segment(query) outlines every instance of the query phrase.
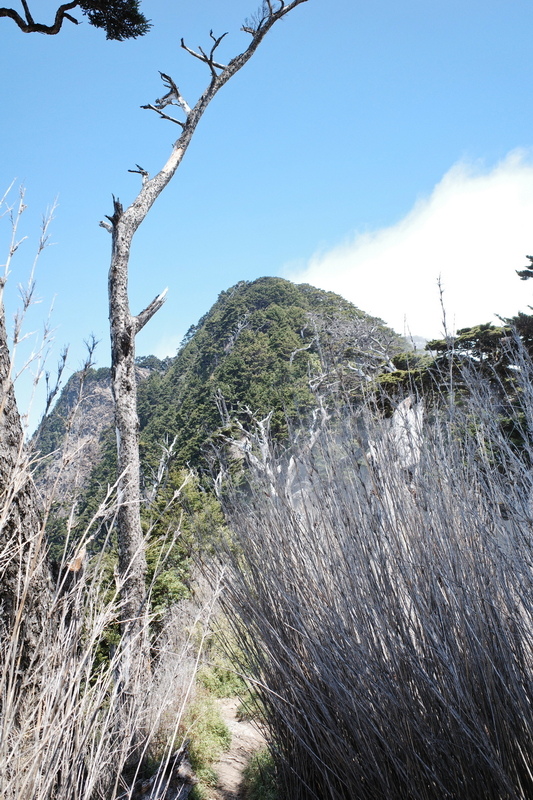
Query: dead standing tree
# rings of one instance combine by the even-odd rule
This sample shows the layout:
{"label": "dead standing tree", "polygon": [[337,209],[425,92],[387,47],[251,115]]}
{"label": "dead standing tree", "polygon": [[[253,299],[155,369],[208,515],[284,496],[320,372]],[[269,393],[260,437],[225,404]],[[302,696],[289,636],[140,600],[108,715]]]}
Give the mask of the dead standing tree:
{"label": "dead standing tree", "polygon": [[[251,36],[251,41],[245,50],[225,65],[216,60],[217,50],[225,35],[216,37],[211,30],[211,50],[194,52],[181,40],[181,45],[188,53],[207,65],[211,76],[209,84],[194,106],[190,108],[172,77],[161,73],[167,92],[161,99],[142,107],[154,111],[162,118],[178,125],[182,130],[165,165],[153,178],[138,165],[134,171],[142,176],[142,186],[136,198],[126,210],[115,197],[113,215],[101,224],[112,234],[112,254],[109,275],[109,297],[112,363],[112,379],[117,437],[119,494],[121,503],[118,519],[119,568],[123,602],[123,636],[133,643],[130,656],[131,668],[137,675],[148,665],[148,640],[143,619],[144,614],[146,561],[140,514],[140,470],[138,440],[137,396],[135,374],[135,336],[161,307],[165,299],[166,290],[157,297],[138,316],[130,313],[128,295],[128,266],[132,239],[155,201],[176,173],[204,111],[222,86],[247,63],[273,25],[306,0],[293,0],[289,2],[266,0],[253,19],[246,22],[242,29]],[[177,106],[183,118],[177,119],[168,113],[170,106]],[[132,673],[124,678],[129,685],[136,677]]]}

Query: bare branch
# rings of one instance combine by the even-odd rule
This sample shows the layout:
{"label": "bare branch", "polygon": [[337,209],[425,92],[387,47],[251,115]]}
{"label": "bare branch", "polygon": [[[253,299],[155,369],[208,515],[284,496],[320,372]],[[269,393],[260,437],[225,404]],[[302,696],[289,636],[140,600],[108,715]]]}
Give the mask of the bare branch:
{"label": "bare branch", "polygon": [[[162,108],[158,108],[156,103],[144,107],[155,111],[162,117],[179,124],[184,130],[174,145],[172,151],[166,163],[159,172],[146,182],[136,199],[124,213],[128,223],[132,225],[130,235],[134,234],[156,199],[174,175],[181,162],[203,113],[220,88],[238,71],[248,62],[271,27],[280,19],[306,0],[293,0],[288,4],[281,3],[277,10],[273,9],[256,33],[249,45],[242,53],[235,57],[225,66],[212,60],[211,67],[223,70],[218,74],[212,75],[212,79],[207,87],[192,109],[185,103],[177,86],[168,75],[161,73],[162,78],[166,83],[170,93],[159,101],[159,105],[178,104],[188,116],[184,124],[167,115],[163,116]],[[222,38],[212,36],[214,44],[209,56],[194,52],[182,42],[183,48],[192,55],[205,63],[211,58]]]}
{"label": "bare branch", "polygon": [[214,400],[218,411],[222,421],[222,426],[229,426],[231,419],[227,407],[226,401],[224,396],[219,386],[215,395]]}
{"label": "bare branch", "polygon": [[12,19],[23,33],[32,33],[36,32],[51,35],[57,34],[61,29],[64,19],[67,19],[74,24],[78,24],[78,20],[66,12],[80,5],[78,0],[73,0],[60,6],[56,12],[53,25],[48,25],[34,22],[26,0],[21,0],[25,12],[26,20],[17,12],[13,9],[9,8],[0,8],[0,17],[7,17]]}
{"label": "bare branch", "polygon": [[137,169],[133,170],[128,170],[129,174],[130,173],[140,174],[142,177],[142,184],[145,185],[145,184],[149,178],[149,173],[144,169],[137,164],[136,165]]}
{"label": "bare branch", "polygon": [[169,104],[176,104],[180,106],[186,115],[190,115],[191,109],[183,97],[178,87],[171,77],[164,73],[160,72],[160,75],[165,85],[169,90],[167,94],[162,98],[156,101],[155,106],[160,109]]}
{"label": "bare branch", "polygon": [[139,332],[163,305],[166,299],[168,288],[164,288],[166,289],[161,293],[139,314],[135,318],[136,324],[135,329],[135,333]]}
{"label": "bare branch", "polygon": [[202,47],[199,47],[199,50],[203,58],[202,60],[209,65],[211,73],[212,73],[213,77],[217,77],[217,73],[213,65],[213,62],[210,60],[209,56],[207,56]]}
{"label": "bare branch", "polygon": [[26,0],[21,0],[24,10],[27,22],[27,23],[31,25],[35,23],[33,19],[27,3]]}
{"label": "bare branch", "polygon": [[192,110],[181,94],[180,90],[171,77],[164,73],[160,72],[160,76],[164,82],[165,86],[169,91],[161,98],[156,100],[154,104],[149,104],[141,106],[141,108],[155,111],[162,118],[180,125],[183,129],[184,123],[163,112],[163,109],[170,105],[176,105],[180,107],[188,118]]}
{"label": "bare branch", "polygon": [[53,402],[59,391],[61,384],[63,375],[66,365],[68,353],[68,346],[65,346],[61,352],[56,372],[54,385],[52,386],[50,382],[50,373],[47,371],[45,372],[46,398],[45,408],[43,414],[43,418],[47,415]]}
{"label": "bare branch", "polygon": [[257,13],[249,19],[246,19],[244,24],[241,30],[255,36],[261,31],[265,23],[269,23],[268,27],[270,27],[271,21],[274,16],[278,18],[286,13],[285,8],[285,4],[283,0],[279,0],[279,6],[276,11],[271,0],[264,0]]}
{"label": "bare branch", "polygon": [[289,363],[292,364],[294,359],[297,354],[301,352],[308,351],[312,346],[316,344],[315,340],[313,340],[305,346],[300,348],[298,348],[292,352],[290,356]]}
{"label": "bare branch", "polygon": [[[215,66],[220,69],[225,69],[225,66],[223,66],[214,61],[214,54],[223,39],[227,34],[227,32],[223,34],[219,37],[215,37],[212,30],[210,30],[210,36],[214,43],[211,49],[210,54],[208,58],[208,62],[213,76],[216,76],[216,73],[214,69]],[[202,49],[200,47],[200,51],[204,54]]]}
{"label": "bare branch", "polygon": [[200,52],[198,53],[193,50],[186,45],[183,38],[181,40],[181,47],[187,51],[191,55],[205,63],[209,65],[209,67],[214,78],[218,77],[217,69],[223,70],[227,69],[227,65],[224,65],[218,62],[214,61],[214,55],[215,51],[224,37],[228,34],[226,33],[222,34],[220,37],[216,38],[211,29],[210,36],[215,42],[208,56],[200,46],[199,48]]}
{"label": "bare branch", "polygon": [[110,222],[113,230],[115,229],[117,224],[123,216],[123,208],[122,204],[118,198],[113,195],[113,200],[114,212],[112,216],[106,215],[106,217]]}
{"label": "bare branch", "polygon": [[175,123],[179,125],[183,128],[184,126],[183,122],[172,117],[166,114],[152,104],[141,105],[142,109],[152,110],[156,112],[161,118]]}

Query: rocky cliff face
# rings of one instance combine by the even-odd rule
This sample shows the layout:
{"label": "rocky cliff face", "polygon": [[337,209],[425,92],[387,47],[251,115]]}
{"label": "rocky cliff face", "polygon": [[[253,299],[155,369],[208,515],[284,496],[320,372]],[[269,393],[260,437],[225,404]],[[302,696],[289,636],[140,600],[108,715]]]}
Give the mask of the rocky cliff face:
{"label": "rocky cliff face", "polygon": [[[66,384],[54,409],[44,421],[35,435],[32,443],[40,461],[35,478],[38,489],[47,503],[58,503],[65,513],[86,488],[93,469],[101,461],[104,444],[113,426],[113,404],[109,367],[96,370],[89,370],[86,375],[75,373]],[[143,366],[144,359],[140,359],[137,371],[138,383],[146,380],[155,369],[162,369],[163,362],[150,356],[151,366]]]}
{"label": "rocky cliff face", "polygon": [[49,500],[63,504],[71,503],[80,493],[87,482],[93,466],[100,459],[102,433],[113,424],[113,407],[109,369],[101,369],[96,371],[90,370],[83,383],[78,372],[70,378],[50,416],[46,418],[34,438],[33,445],[43,460],[37,471],[36,482],[41,494]]}

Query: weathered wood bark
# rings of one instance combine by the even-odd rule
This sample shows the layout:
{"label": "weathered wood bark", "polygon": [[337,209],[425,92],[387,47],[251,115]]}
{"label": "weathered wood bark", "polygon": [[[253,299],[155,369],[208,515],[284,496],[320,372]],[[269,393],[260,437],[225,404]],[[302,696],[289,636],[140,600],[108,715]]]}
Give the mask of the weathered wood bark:
{"label": "weathered wood bark", "polygon": [[[144,540],[141,526],[140,507],[141,494],[138,438],[137,391],[135,372],[135,335],[142,326],[139,318],[130,314],[128,296],[128,264],[131,241],[134,231],[123,213],[119,202],[115,200],[115,212],[112,218],[113,230],[112,260],[109,276],[109,292],[112,370],[112,388],[115,407],[115,421],[117,440],[118,508],[117,524],[122,603],[122,633],[131,640],[126,650],[129,662],[124,679],[127,683],[135,680],[149,667],[149,646],[146,619],[146,589],[145,582],[146,564]],[[152,303],[152,315],[164,303],[164,293]],[[128,672],[133,668],[136,674]]]}
{"label": "weathered wood bark", "polygon": [[16,665],[19,675],[27,671],[38,653],[38,644],[44,628],[52,598],[51,580],[45,555],[43,526],[39,508],[39,499],[32,478],[24,448],[23,433],[11,378],[11,359],[8,346],[2,295],[4,278],[0,283],[0,667],[0,681],[18,679],[6,665]]}
{"label": "weathered wood bark", "polygon": [[[171,77],[161,74],[168,92],[162,99],[144,107],[179,125],[183,129],[162,169],[152,178],[138,165],[136,170],[142,177],[142,188],[133,202],[125,211],[118,200],[114,198],[114,212],[103,225],[112,235],[112,255],[109,276],[109,295],[113,386],[118,455],[118,481],[120,505],[118,524],[119,567],[123,604],[123,634],[135,642],[131,649],[131,679],[145,670],[149,660],[146,626],[143,622],[145,595],[145,551],[140,516],[140,470],[138,448],[138,420],[136,408],[135,353],[135,336],[163,304],[166,290],[136,317],[130,313],[128,297],[128,264],[133,236],[157,198],[175,174],[189,145],[197,125],[207,107],[220,88],[247,63],[268,31],[277,21],[306,0],[293,0],[288,4],[266,0],[257,17],[242,28],[253,37],[248,48],[225,66],[215,61],[215,53],[223,37],[215,38],[211,32],[212,46],[209,52],[191,50],[182,42],[182,47],[208,66],[211,76],[209,84],[193,108],[189,107]],[[171,105],[179,107],[185,116],[184,122],[169,116],[164,109]]]}

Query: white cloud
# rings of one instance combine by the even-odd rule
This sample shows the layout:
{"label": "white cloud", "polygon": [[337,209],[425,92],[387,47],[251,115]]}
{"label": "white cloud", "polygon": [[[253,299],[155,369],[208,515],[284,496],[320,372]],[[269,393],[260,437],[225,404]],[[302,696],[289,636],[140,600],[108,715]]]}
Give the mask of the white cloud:
{"label": "white cloud", "polygon": [[339,293],[367,312],[379,316],[402,334],[405,330],[430,338],[442,334],[442,319],[437,282],[441,276],[449,330],[481,322],[496,321],[495,314],[510,316],[533,303],[533,283],[521,282],[513,271],[526,265],[525,254],[533,252],[533,162],[523,151],[514,151],[492,169],[484,170],[475,165],[464,163],[455,164],[433,190],[429,198],[417,202],[407,216],[391,227],[356,235],[349,241],[327,252],[315,254],[304,268],[297,271],[288,269],[287,277],[296,282],[305,282]]}
{"label": "white cloud", "polygon": [[150,352],[154,354],[157,358],[163,359],[169,356],[173,357],[175,356],[183,338],[182,334],[177,335],[171,334],[162,336],[155,344],[152,344]]}

